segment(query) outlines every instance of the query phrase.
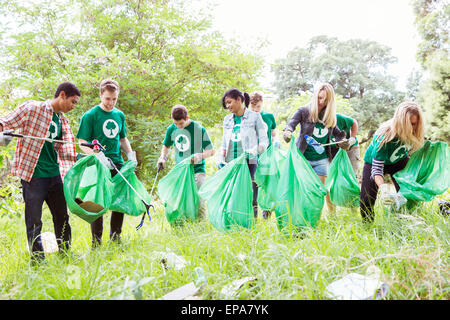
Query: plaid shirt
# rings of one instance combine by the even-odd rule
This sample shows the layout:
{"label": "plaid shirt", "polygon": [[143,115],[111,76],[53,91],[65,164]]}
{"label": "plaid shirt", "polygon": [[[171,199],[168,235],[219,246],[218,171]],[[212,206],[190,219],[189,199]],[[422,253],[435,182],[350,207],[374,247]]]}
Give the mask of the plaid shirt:
{"label": "plaid shirt", "polygon": [[[0,118],[0,123],[3,127],[3,131],[10,129],[17,130],[19,134],[46,138],[52,120],[53,110],[49,100],[44,102],[38,101],[27,101],[21,105],[8,115]],[[12,166],[12,174],[28,182],[31,180],[42,149],[45,142],[44,140],[40,140],[28,138],[19,138],[17,144],[14,158]],[[74,144],[66,143],[55,143],[54,147],[57,153],[61,176],[63,178],[72,165],[76,162],[76,152]],[[60,112],[60,118],[62,130],[62,140],[69,142],[74,143],[75,139],[70,127],[68,119]]]}

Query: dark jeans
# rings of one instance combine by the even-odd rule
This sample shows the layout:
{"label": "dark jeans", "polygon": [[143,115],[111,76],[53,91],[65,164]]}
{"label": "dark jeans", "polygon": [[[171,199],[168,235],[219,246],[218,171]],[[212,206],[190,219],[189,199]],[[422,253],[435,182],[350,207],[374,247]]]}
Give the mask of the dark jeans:
{"label": "dark jeans", "polygon": [[[110,240],[120,240],[120,234],[121,234],[124,217],[124,214],[120,212],[112,211],[111,215],[110,226]],[[93,246],[101,245],[101,241],[103,232],[103,216],[100,216],[98,219],[91,223],[91,227],[92,241]],[[111,172],[111,176],[113,177],[118,173],[114,168]],[[118,170],[123,166],[119,164],[115,164]]]}
{"label": "dark jeans", "polygon": [[247,163],[249,168],[250,173],[252,182],[253,196],[252,203],[254,215],[255,219],[256,218],[258,214],[258,205],[257,201],[258,193],[258,187],[254,180],[255,173],[257,168],[257,163],[255,160],[251,160],[247,159]]}
{"label": "dark jeans", "polygon": [[63,188],[62,178],[59,176],[48,178],[32,178],[30,182],[21,179],[23,197],[25,204],[25,222],[29,247],[33,257],[37,259],[45,259],[44,251],[40,235],[42,228],[42,207],[45,200],[52,215],[54,230],[58,245],[60,250],[66,250],[70,248],[71,240],[71,228],[69,222],[69,218]]}
{"label": "dark jeans", "polygon": [[[362,182],[361,184],[360,205],[360,212],[364,222],[373,222],[375,213],[374,212],[374,207],[377,197],[378,190],[378,186],[375,181],[371,179],[371,175],[372,165],[364,162]],[[403,169],[406,165],[409,159],[410,158],[406,158],[392,165],[384,165],[384,175],[390,174],[395,187],[398,193],[400,188],[398,184],[393,177],[395,173]]]}

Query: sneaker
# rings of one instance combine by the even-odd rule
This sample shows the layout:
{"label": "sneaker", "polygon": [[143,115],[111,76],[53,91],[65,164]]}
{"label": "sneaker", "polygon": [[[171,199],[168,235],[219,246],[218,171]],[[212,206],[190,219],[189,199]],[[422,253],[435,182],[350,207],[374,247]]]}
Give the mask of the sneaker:
{"label": "sneaker", "polygon": [[265,210],[262,212],[262,215],[263,219],[268,219],[271,215],[271,211]]}

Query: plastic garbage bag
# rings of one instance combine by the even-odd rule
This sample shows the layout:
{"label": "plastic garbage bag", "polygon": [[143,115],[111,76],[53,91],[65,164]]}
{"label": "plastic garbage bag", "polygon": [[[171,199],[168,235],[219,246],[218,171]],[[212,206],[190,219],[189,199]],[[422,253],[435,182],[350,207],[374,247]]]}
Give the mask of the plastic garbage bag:
{"label": "plastic garbage bag", "polygon": [[268,210],[272,211],[278,203],[278,187],[280,176],[280,172],[281,168],[284,164],[287,157],[287,151],[277,148],[272,145],[259,157],[258,164],[255,174],[255,181],[258,186],[258,196],[257,200],[260,207],[264,210]]}
{"label": "plastic garbage bag", "polygon": [[191,164],[191,157],[188,157],[179,163],[164,177],[160,180],[157,186],[157,189],[159,196],[165,207],[165,214],[169,223],[173,225],[180,225],[185,221],[196,221],[198,217],[199,199],[197,187],[195,181],[193,164]]}
{"label": "plastic garbage bag", "polygon": [[65,198],[69,211],[78,216],[90,224],[104,214],[108,209],[112,201],[112,192],[114,187],[111,178],[110,170],[100,162],[94,154],[92,154],[77,161],[68,171],[64,179],[63,185]]}
{"label": "plastic garbage bag", "polygon": [[437,142],[426,141],[423,147],[412,154],[405,168],[393,175],[400,187],[399,192],[408,200],[407,207],[409,210],[422,201],[430,201],[436,196],[445,193],[450,185],[450,153],[447,143],[439,141]]}
{"label": "plastic garbage bag", "polygon": [[360,192],[360,188],[347,153],[344,149],[339,149],[339,150],[331,163],[328,171],[328,175],[325,181],[325,187],[329,194],[331,202],[336,205],[342,207],[347,207],[351,208],[355,207],[359,207]]}
{"label": "plastic garbage bag", "polygon": [[278,193],[278,198],[280,203],[275,209],[277,224],[280,231],[287,227],[292,227],[299,230],[303,227],[315,227],[320,218],[326,195],[326,189],[308,162],[296,147],[293,136],[292,135],[290,146],[285,165],[282,167],[279,184]]}
{"label": "plastic garbage bag", "polygon": [[[134,171],[138,162],[135,161],[127,161],[120,170],[120,172],[134,189],[134,192],[131,188],[118,172],[112,179],[114,187],[113,192],[113,199],[109,209],[113,211],[121,212],[133,216],[138,216],[146,212],[146,207],[140,197],[147,203],[151,203],[151,197],[144,185],[139,180]],[[139,193],[139,196],[135,193]]]}
{"label": "plastic garbage bag", "polygon": [[235,159],[219,170],[204,183],[199,191],[199,196],[207,202],[210,223],[217,229],[221,231],[226,231],[236,226],[240,226],[246,228],[251,228],[254,224],[255,220],[252,205],[252,199],[253,193],[250,172],[246,161],[247,155],[245,153]]}

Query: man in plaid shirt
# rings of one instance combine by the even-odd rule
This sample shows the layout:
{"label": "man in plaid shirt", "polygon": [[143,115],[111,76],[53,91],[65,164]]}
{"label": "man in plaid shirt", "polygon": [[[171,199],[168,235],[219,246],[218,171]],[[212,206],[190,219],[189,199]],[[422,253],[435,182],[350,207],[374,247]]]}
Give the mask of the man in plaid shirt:
{"label": "man in plaid shirt", "polygon": [[32,254],[32,262],[38,262],[46,260],[40,235],[42,227],[41,219],[43,201],[47,203],[53,218],[54,229],[60,252],[69,249],[71,242],[71,230],[63,188],[62,179],[69,169],[76,161],[75,140],[67,118],[63,115],[74,109],[81,95],[79,89],[73,84],[69,82],[59,84],[53,99],[45,101],[27,101],[6,116],[0,118],[0,137],[3,130],[18,130],[18,133],[23,135],[67,141],[69,143],[58,143],[29,138],[19,138],[16,147],[12,168],[12,174],[18,176],[21,180],[25,209],[25,220],[29,247]]}

